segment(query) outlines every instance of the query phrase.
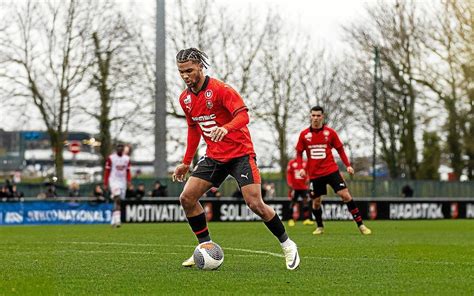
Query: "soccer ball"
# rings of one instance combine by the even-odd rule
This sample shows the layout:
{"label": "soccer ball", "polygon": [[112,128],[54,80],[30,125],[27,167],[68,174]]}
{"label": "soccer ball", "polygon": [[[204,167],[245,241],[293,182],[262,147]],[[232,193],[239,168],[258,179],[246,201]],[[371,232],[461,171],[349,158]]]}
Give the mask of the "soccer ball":
{"label": "soccer ball", "polygon": [[222,248],[217,244],[213,242],[205,242],[198,245],[195,250],[193,256],[196,265],[199,269],[208,270],[214,270],[218,268],[222,265],[224,258],[224,254]]}

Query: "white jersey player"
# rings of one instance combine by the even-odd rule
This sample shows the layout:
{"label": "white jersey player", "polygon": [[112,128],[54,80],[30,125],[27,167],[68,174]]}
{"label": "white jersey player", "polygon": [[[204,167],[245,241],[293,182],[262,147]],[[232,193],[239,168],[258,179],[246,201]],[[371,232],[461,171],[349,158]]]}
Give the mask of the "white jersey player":
{"label": "white jersey player", "polygon": [[130,157],[124,153],[124,144],[118,144],[116,148],[116,152],[107,158],[105,168],[104,183],[104,187],[106,190],[110,190],[110,194],[114,201],[114,206],[111,223],[112,227],[120,227],[121,221],[120,201],[125,198],[125,193],[128,185],[131,181],[130,162]]}

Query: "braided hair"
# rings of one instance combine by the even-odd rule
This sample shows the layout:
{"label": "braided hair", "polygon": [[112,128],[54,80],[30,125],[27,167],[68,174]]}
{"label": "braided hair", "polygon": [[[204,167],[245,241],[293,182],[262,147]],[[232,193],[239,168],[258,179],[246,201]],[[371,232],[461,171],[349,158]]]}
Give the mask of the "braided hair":
{"label": "braided hair", "polygon": [[208,60],[207,62],[208,57],[207,54],[200,50],[196,48],[189,48],[187,49],[183,49],[179,51],[176,57],[176,61],[179,63],[183,63],[188,61],[192,61],[202,65],[206,70],[209,65]]}

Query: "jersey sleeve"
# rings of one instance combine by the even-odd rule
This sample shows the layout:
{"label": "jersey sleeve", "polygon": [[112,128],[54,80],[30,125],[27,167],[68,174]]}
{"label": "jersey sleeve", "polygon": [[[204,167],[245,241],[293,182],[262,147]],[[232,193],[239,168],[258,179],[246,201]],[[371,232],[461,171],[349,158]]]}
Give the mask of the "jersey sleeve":
{"label": "jersey sleeve", "polygon": [[180,105],[185,114],[186,119],[187,123],[188,126],[193,127],[191,126],[196,126],[196,123],[192,121],[191,116],[190,117],[188,109],[184,103],[182,95],[179,100]]}
{"label": "jersey sleeve", "polygon": [[127,167],[127,174],[126,179],[127,177],[127,182],[131,182],[132,177],[131,172],[131,160],[129,159]]}
{"label": "jersey sleeve", "polygon": [[230,132],[234,131],[239,130],[244,127],[249,123],[249,117],[247,111],[245,110],[246,111],[237,112],[233,119],[228,123],[223,126],[225,128]]}
{"label": "jersey sleeve", "polygon": [[112,162],[110,156],[109,156],[106,161],[104,173],[104,186],[108,186],[109,179],[112,165]]}
{"label": "jersey sleeve", "polygon": [[190,165],[194,156],[196,153],[201,137],[201,135],[198,130],[198,127],[194,126],[189,126],[188,129],[188,133],[186,150],[185,155],[183,159],[183,163],[187,165]]}
{"label": "jersey sleeve", "polygon": [[304,145],[304,141],[303,132],[301,132],[296,147],[296,156],[297,162],[299,165],[302,164],[303,158],[303,152],[305,149]]}
{"label": "jersey sleeve", "polygon": [[244,104],[243,100],[239,94],[234,89],[227,85],[225,85],[222,89],[221,95],[222,105],[234,116],[239,112],[243,110],[248,110],[247,106]]}
{"label": "jersey sleeve", "polygon": [[341,159],[346,167],[351,166],[350,162],[345,152],[342,141],[340,139],[337,133],[333,131],[332,144],[331,144],[337,151]]}
{"label": "jersey sleeve", "polygon": [[338,135],[335,131],[332,131],[332,142],[331,144],[333,148],[337,149],[343,146],[343,144],[340,139]]}

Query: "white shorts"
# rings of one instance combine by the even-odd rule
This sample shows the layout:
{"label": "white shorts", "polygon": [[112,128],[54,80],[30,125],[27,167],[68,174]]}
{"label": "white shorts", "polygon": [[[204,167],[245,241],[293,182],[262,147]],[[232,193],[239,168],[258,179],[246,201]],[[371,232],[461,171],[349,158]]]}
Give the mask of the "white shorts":
{"label": "white shorts", "polygon": [[118,196],[119,196],[121,200],[123,200],[125,199],[126,187],[123,186],[123,184],[111,183],[110,184],[110,188],[111,196],[112,198]]}

